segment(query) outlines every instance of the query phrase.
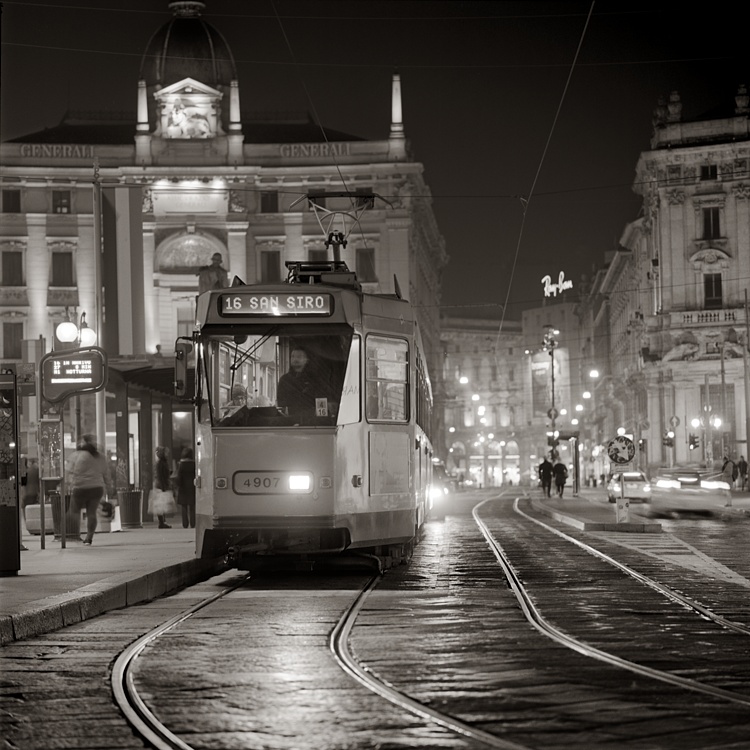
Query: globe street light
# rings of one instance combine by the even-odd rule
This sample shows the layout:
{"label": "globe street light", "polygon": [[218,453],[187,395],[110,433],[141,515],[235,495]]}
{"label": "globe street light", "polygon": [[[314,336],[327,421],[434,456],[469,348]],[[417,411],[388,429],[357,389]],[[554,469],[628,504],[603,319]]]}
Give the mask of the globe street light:
{"label": "globe street light", "polygon": [[79,324],[77,325],[69,319],[63,322],[58,325],[55,332],[58,340],[64,344],[73,344],[75,348],[88,347],[95,346],[97,339],[96,331],[88,326],[86,320],[86,313],[85,311],[80,314]]}

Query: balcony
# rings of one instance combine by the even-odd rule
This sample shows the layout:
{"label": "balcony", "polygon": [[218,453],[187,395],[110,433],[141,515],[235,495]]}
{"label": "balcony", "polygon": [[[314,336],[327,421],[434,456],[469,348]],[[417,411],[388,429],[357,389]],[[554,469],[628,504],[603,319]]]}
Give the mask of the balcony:
{"label": "balcony", "polygon": [[687,327],[713,326],[720,325],[745,325],[745,311],[743,307],[706,310],[699,310],[675,312],[669,313],[669,326],[672,330]]}

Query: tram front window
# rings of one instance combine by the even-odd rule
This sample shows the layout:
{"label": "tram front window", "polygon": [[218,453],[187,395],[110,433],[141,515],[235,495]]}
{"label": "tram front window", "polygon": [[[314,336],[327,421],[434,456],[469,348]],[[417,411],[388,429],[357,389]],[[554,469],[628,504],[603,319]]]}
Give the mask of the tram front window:
{"label": "tram front window", "polygon": [[[351,358],[352,334],[309,334],[304,332],[297,335],[282,335],[214,336],[207,340],[204,377],[213,386],[206,390],[211,400],[214,424],[219,427],[307,426],[335,425],[344,399],[345,385],[352,377],[358,383],[358,358]],[[244,404],[237,404],[244,390]],[[352,409],[344,407],[344,411],[350,414]]]}

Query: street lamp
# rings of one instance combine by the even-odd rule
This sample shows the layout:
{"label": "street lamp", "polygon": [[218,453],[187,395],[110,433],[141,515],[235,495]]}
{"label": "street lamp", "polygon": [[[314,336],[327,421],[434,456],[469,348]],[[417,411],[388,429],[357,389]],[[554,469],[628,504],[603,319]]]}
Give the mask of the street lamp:
{"label": "street lamp", "polygon": [[[66,307],[67,320],[59,324],[55,331],[57,339],[63,344],[65,349],[76,349],[92,347],[97,343],[97,332],[86,324],[86,311],[82,311],[77,326],[71,319]],[[80,395],[76,395],[75,408],[75,435],[76,441],[80,440],[82,431],[81,426],[81,408]]]}
{"label": "street lamp", "polygon": [[72,344],[77,348],[95,346],[97,339],[96,331],[88,326],[86,320],[86,311],[81,313],[78,326],[71,320],[69,315],[67,320],[58,325],[55,332],[59,341],[65,344]]}
{"label": "street lamp", "polygon": [[558,343],[555,337],[560,332],[551,325],[547,325],[546,328],[547,329],[542,342],[544,351],[548,351],[551,358],[551,408],[549,414],[551,421],[551,426],[554,433],[555,428],[555,421],[557,414],[555,406],[555,371],[554,350]]}

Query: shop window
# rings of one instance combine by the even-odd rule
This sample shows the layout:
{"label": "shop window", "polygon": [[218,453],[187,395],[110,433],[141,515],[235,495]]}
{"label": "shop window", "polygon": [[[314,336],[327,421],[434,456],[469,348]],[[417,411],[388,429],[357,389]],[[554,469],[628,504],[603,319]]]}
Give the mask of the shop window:
{"label": "shop window", "polygon": [[1,286],[10,286],[15,287],[24,286],[23,273],[23,253],[20,251],[2,251],[2,277],[0,280]]}
{"label": "shop window", "polygon": [[21,191],[17,189],[2,189],[2,213],[21,213]]}
{"label": "shop window", "polygon": [[71,287],[75,286],[73,270],[73,253],[65,251],[52,252],[50,275],[50,286],[57,287]]}
{"label": "shop window", "polygon": [[260,253],[261,267],[261,283],[277,283],[281,281],[280,262],[280,251],[263,251]]}
{"label": "shop window", "polygon": [[71,193],[67,190],[53,190],[52,195],[52,212],[56,214],[67,214],[71,212]]}
{"label": "shop window", "polygon": [[23,322],[3,322],[3,347],[2,356],[6,359],[22,359]]}
{"label": "shop window", "polygon": [[722,278],[720,273],[712,273],[710,274],[704,274],[704,305],[705,309],[720,309],[723,307],[722,292]]}

